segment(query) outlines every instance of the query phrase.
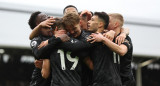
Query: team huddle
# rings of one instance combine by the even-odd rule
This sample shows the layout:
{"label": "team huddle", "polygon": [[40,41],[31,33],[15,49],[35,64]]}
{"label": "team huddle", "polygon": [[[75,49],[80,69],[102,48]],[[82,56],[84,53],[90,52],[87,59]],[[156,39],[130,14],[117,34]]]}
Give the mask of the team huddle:
{"label": "team huddle", "polygon": [[32,75],[31,79],[30,86],[135,86],[135,80],[132,71],[131,65],[133,48],[131,39],[128,35],[129,33],[129,29],[123,27],[124,20],[122,15],[118,13],[112,13],[108,14],[104,12],[95,12],[93,13],[89,11],[85,10],[79,13],[76,7],[72,5],[69,5],[64,8],[63,13],[64,14],[62,18],[55,18],[47,15],[39,11],[32,13],[28,23],[32,31],[29,37],[31,41],[30,45],[33,53],[35,57],[35,68]]}

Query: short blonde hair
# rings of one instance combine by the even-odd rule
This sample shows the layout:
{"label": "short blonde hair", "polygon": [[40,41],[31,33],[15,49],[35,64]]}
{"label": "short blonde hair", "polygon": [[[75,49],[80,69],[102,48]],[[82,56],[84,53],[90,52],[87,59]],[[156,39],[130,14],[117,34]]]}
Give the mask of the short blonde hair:
{"label": "short blonde hair", "polygon": [[117,13],[109,13],[111,14],[107,14],[114,19],[118,20],[120,25],[120,27],[122,27],[124,22],[123,16],[121,14]]}

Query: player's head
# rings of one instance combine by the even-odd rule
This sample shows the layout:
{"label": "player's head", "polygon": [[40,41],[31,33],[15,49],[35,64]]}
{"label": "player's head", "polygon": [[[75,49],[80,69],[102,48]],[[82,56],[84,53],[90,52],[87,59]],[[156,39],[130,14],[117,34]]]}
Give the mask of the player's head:
{"label": "player's head", "polygon": [[[48,15],[45,14],[39,11],[37,11],[31,14],[31,15],[28,23],[32,30],[39,24],[44,21],[48,18]],[[40,34],[46,36],[51,36],[52,34],[50,28],[46,28],[44,27],[40,29]]]}
{"label": "player's head", "polygon": [[56,28],[59,29],[64,29],[63,19],[61,18],[55,17],[57,18],[54,18],[55,21],[53,25],[51,26],[54,31]]}
{"label": "player's head", "polygon": [[106,29],[108,27],[109,21],[109,17],[107,13],[103,12],[95,12],[91,19],[91,20],[88,21],[88,29],[89,31],[96,32],[101,29],[102,30]]}
{"label": "player's head", "polygon": [[[87,30],[87,25],[88,19],[87,21],[87,16],[88,15],[84,14],[80,17],[80,25],[81,29]],[[79,14],[80,14],[80,13],[79,12]]]}
{"label": "player's head", "polygon": [[60,30],[66,30],[65,26],[63,22],[63,19],[61,18],[54,18],[55,21],[53,25],[52,24],[53,32],[54,34],[55,29]]}
{"label": "player's head", "polygon": [[79,15],[78,15],[74,13],[70,13],[68,14],[67,14],[63,17],[63,21],[66,29],[73,37],[78,37],[80,35],[81,31],[80,25],[79,22],[80,20]]}
{"label": "player's head", "polygon": [[49,17],[47,15],[39,11],[35,11],[37,12],[33,12],[30,17],[28,23],[30,27],[32,30],[41,22],[47,19]]}
{"label": "player's head", "polygon": [[61,30],[65,30],[64,23],[63,24],[63,19],[61,18],[56,17],[55,19],[54,17],[55,22],[54,23],[51,27],[52,27],[52,32],[55,36],[56,34],[56,32],[59,33],[56,31]]}
{"label": "player's head", "polygon": [[73,13],[78,14],[78,9],[73,5],[69,5],[65,7],[63,11],[64,16],[65,15],[69,13]]}
{"label": "player's head", "polygon": [[119,27],[120,28],[123,26],[124,20],[122,15],[118,13],[110,13],[109,16],[110,19],[109,24],[107,29],[110,30],[114,30],[114,29]]}

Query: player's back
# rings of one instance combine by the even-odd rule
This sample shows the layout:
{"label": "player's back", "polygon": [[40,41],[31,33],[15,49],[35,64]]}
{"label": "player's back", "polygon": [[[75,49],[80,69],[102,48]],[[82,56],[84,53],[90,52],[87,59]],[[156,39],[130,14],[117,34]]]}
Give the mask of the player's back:
{"label": "player's back", "polygon": [[106,46],[101,43],[96,43],[98,44],[94,47],[93,48],[91,54],[91,56],[93,60],[94,69],[93,70],[93,86],[121,86],[120,74],[119,76],[118,71],[113,62],[113,52]]}
{"label": "player's back", "polygon": [[56,49],[52,52],[50,60],[52,72],[52,77],[51,86],[81,86],[81,63],[79,59],[79,57],[78,57],[73,54],[71,54],[71,52],[61,49]]}
{"label": "player's back", "polygon": [[[52,79],[51,84],[52,84],[51,86],[81,86],[81,72],[82,74],[81,66],[82,60],[80,60],[81,58],[76,57],[78,56],[82,57],[86,56],[86,53],[83,51],[82,53],[81,50],[77,49],[77,52],[75,48],[75,47],[78,48],[79,46],[79,48],[83,45],[76,44],[80,41],[78,40],[85,41],[86,41],[86,37],[87,38],[89,34],[84,32],[83,30],[80,35],[80,36],[77,37],[77,39],[71,38],[68,42],[57,45],[57,46],[61,46],[61,49],[59,49],[60,47],[59,48],[54,50],[51,55],[51,59],[52,75]],[[72,53],[68,51],[68,47],[72,52]],[[80,43],[84,44],[81,42],[80,42]],[[75,51],[73,51],[74,49]]]}

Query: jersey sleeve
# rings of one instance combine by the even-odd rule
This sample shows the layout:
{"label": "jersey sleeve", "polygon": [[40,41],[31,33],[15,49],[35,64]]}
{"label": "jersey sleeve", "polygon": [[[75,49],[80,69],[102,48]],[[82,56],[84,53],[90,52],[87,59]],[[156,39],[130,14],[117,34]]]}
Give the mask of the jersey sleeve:
{"label": "jersey sleeve", "polygon": [[72,38],[71,39],[71,40],[67,42],[61,43],[56,47],[70,51],[78,51],[88,49],[92,47],[93,45],[90,43],[84,40],[80,40]]}
{"label": "jersey sleeve", "polygon": [[128,50],[132,48],[132,44],[131,40],[129,36],[128,35],[124,41],[124,43],[121,43],[127,46]]}
{"label": "jersey sleeve", "polygon": [[90,55],[88,54],[89,52],[88,53],[89,50],[93,45],[90,43],[84,40],[80,40],[73,38],[70,39],[70,40],[66,42],[60,42],[62,43],[59,42],[55,47],[55,45],[52,41],[51,43],[51,39],[48,45],[49,46],[53,48],[53,47],[59,49],[63,49],[67,51],[70,51],[76,53],[77,56],[80,57],[84,57]]}
{"label": "jersey sleeve", "polygon": [[49,44],[52,45],[56,45],[57,43],[61,43],[62,42],[60,38],[58,36],[57,38],[54,36],[52,36],[48,41]]}
{"label": "jersey sleeve", "polygon": [[[42,41],[40,38],[40,37],[36,38],[35,38],[32,40],[30,46],[31,44],[32,51],[36,58],[37,59],[48,59],[50,56],[51,51],[52,53],[52,49],[54,49],[55,48],[48,46],[48,45],[39,49],[38,48],[38,47]],[[57,45],[55,44],[61,41],[60,40],[55,38],[54,36],[52,39],[52,40],[56,40],[52,42],[53,46]]]}
{"label": "jersey sleeve", "polygon": [[36,37],[32,39],[30,45],[32,49],[32,51],[36,59],[40,59],[39,58],[38,45],[40,44],[42,40],[41,41],[40,37]]}

